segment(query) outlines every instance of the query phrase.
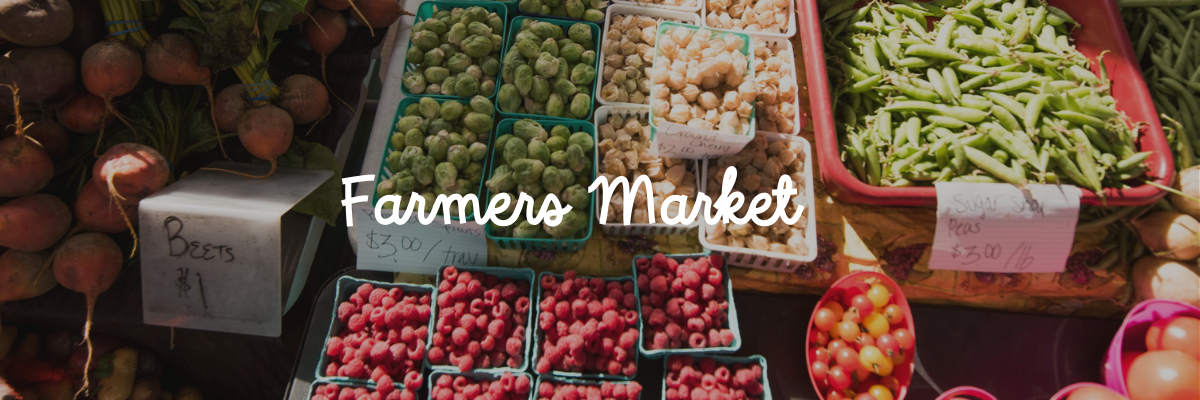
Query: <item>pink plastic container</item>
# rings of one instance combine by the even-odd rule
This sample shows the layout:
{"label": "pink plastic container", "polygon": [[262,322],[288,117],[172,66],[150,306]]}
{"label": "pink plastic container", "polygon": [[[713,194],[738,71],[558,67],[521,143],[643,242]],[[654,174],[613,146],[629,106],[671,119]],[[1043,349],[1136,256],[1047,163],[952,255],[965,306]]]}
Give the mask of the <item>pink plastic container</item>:
{"label": "pink plastic container", "polygon": [[1067,398],[1072,392],[1078,389],[1085,387],[1106,387],[1097,383],[1085,382],[1080,382],[1065,387],[1052,396],[1050,400],[1063,400]]}
{"label": "pink plastic container", "polygon": [[[1116,3],[1112,0],[1049,0],[1048,3],[1069,13],[1083,28],[1075,31],[1074,38],[1078,50],[1092,61],[1093,70],[1099,70],[1095,57],[1104,51],[1109,51],[1104,60],[1113,83],[1113,95],[1117,100],[1117,108],[1133,121],[1144,122],[1137,143],[1140,150],[1155,152],[1146,160],[1147,173],[1158,185],[1169,186],[1174,180],[1174,167],[1170,146],[1166,140]],[[796,0],[800,17],[799,24],[810,96],[810,111],[816,139],[815,146],[820,166],[820,174],[827,190],[841,200],[853,203],[890,206],[936,206],[936,192],[934,187],[884,187],[872,186],[857,179],[846,169],[840,158],[839,138],[834,123],[822,35],[821,19],[816,0]],[[1106,204],[1092,191],[1083,188],[1081,202],[1088,205],[1129,206],[1150,204],[1165,195],[1164,191],[1148,184],[1140,184],[1127,189],[1105,189]]]}
{"label": "pink plastic container", "polygon": [[953,388],[941,394],[936,400],[953,400],[962,396],[969,396],[966,398],[971,398],[979,400],[998,400],[993,395],[977,387],[965,386]]}
{"label": "pink plastic container", "polygon": [[1127,351],[1146,351],[1145,336],[1149,328],[1155,321],[1176,316],[1187,316],[1200,318],[1200,308],[1172,300],[1151,299],[1140,303],[1130,310],[1113,339],[1108,350],[1102,369],[1102,373],[1107,387],[1123,395],[1128,396],[1122,365],[1122,352]]}
{"label": "pink plastic container", "polygon": [[[891,293],[891,303],[899,305],[904,314],[904,320],[897,326],[892,326],[892,329],[905,328],[915,336],[915,330],[911,310],[906,298],[898,285],[891,279],[883,274],[870,271],[859,271],[847,275],[836,281],[822,297],[811,315],[806,334],[805,354],[807,359],[813,349],[811,334],[814,330],[814,322],[817,311],[828,301],[835,301],[844,302],[855,295],[865,293],[870,284],[879,282],[887,286]],[[914,344],[914,350],[905,355],[904,362],[894,366],[892,376],[898,379],[900,388],[894,395],[894,400],[904,400],[911,382],[914,369],[913,363],[916,349]],[[825,400],[825,394],[813,375],[810,363],[806,362],[806,368],[819,399]]]}

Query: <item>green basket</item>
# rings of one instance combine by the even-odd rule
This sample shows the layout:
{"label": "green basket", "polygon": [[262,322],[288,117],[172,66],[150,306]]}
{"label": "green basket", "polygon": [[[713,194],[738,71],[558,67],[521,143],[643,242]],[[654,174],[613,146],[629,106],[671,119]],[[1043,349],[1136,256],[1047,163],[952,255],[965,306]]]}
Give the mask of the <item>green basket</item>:
{"label": "green basket", "polygon": [[[705,356],[699,356],[696,358],[709,358],[726,365],[737,363],[744,364],[759,364],[762,369],[762,377],[763,393],[760,400],[772,400],[773,397],[769,385],[768,378],[767,361],[762,355],[753,355],[746,357],[723,356],[717,355],[707,355]],[[666,400],[667,386],[666,379],[663,379],[662,387],[661,391],[663,400]],[[665,357],[663,366],[664,376],[669,372],[669,361],[670,357]]]}
{"label": "green basket", "polygon": [[[734,341],[730,346],[722,347],[710,347],[698,349],[688,348],[650,350],[645,347],[646,330],[639,331],[639,351],[649,359],[657,359],[677,355],[686,355],[699,356],[713,354],[728,354],[739,350],[742,343],[735,304],[732,284],[727,263],[722,262],[722,279],[728,303],[727,318],[727,327],[734,334]],[[704,253],[666,255],[667,258],[682,262],[687,259],[713,256],[709,251]],[[635,285],[634,293],[637,298],[637,311],[643,318],[647,317],[642,310],[642,294],[639,288]],[[632,268],[635,282],[639,275],[636,262],[641,259],[649,259],[654,256],[638,255],[633,258]]]}
{"label": "green basket", "polygon": [[[740,51],[747,56],[747,72],[745,80],[753,81],[754,75],[753,61],[754,57],[752,38],[747,34],[739,32],[703,27],[670,21],[662,21],[658,26],[656,37],[661,37],[668,28],[675,27],[681,27],[695,31],[705,29],[712,32],[712,37],[735,36],[743,40],[743,44]],[[753,137],[755,132],[756,118],[756,111],[752,110],[748,124],[748,128],[745,134],[740,136],[748,136]],[[654,113],[651,113],[649,121],[651,129],[651,140],[654,140],[658,130],[658,126]],[[660,52],[660,45],[661,41],[656,40],[654,54],[656,60]],[[652,84],[649,98],[654,99],[654,89],[655,85]]]}
{"label": "green basket", "polygon": [[[535,388],[540,387],[543,382],[550,383],[556,383],[573,385],[578,386],[590,386],[599,387],[603,384],[606,383],[618,385],[627,385],[631,383],[637,383],[634,381],[607,381],[580,379],[576,378],[557,377],[549,375],[539,375],[536,384]],[[634,398],[630,398],[627,400],[640,400],[645,389],[644,386],[642,392],[639,392],[638,397]]]}
{"label": "green basket", "polygon": [[[594,48],[590,49],[596,53],[596,62],[593,66],[596,70],[596,79],[600,79],[602,71],[600,64],[602,60],[599,59],[600,51],[600,44],[603,39],[601,29],[597,24],[585,21],[569,20],[550,18],[519,16],[508,23],[508,31],[505,37],[505,47],[502,57],[512,45],[512,41],[519,32],[522,21],[529,19],[550,23],[562,27],[566,31],[571,26],[577,23],[587,24],[591,29],[595,44]],[[587,116],[580,119],[531,114],[502,112],[497,105],[496,112],[506,118],[540,118],[559,121],[590,121],[595,108],[596,100],[596,93],[592,92],[591,96],[592,102]],[[496,96],[503,83],[502,78],[497,83]],[[499,75],[503,76],[503,61]]]}
{"label": "green basket", "polygon": [[[566,16],[557,16],[549,14],[535,13],[529,13],[521,11],[518,6],[517,12],[524,15],[541,18],[553,19],[557,19],[574,22],[588,22],[602,25],[605,21],[594,22],[583,19],[579,19]],[[610,1],[609,1],[605,8],[599,11],[607,18],[607,7],[614,4]]]}
{"label": "green basket", "polygon": [[[447,9],[473,7],[477,6],[496,13],[505,23],[505,28],[509,24],[508,20],[509,10],[516,8],[516,1],[512,1],[511,8],[506,2],[492,1],[425,1],[420,3],[415,19],[414,24],[430,17],[434,14],[434,8]],[[464,97],[438,94],[419,94],[411,93],[402,83],[400,87],[403,94],[407,97],[415,96],[422,97],[431,97],[441,99],[464,99]],[[499,71],[496,76],[496,88],[488,98],[494,100],[501,84]],[[406,62],[402,65],[404,73],[415,70],[418,65]],[[504,50],[508,47],[506,40],[503,40],[501,49],[498,53],[499,60],[503,60]],[[410,31],[410,40],[405,48],[406,52],[412,45]]]}
{"label": "green basket", "polygon": [[[539,250],[546,251],[579,251],[585,246],[593,231],[595,209],[593,193],[589,193],[588,222],[585,235],[581,238],[567,239],[522,238],[502,237],[493,235],[490,223],[485,226],[485,236],[503,249]],[[559,125],[565,126],[573,132],[585,132],[594,137],[596,135],[594,126],[591,122],[559,119],[551,119],[540,117],[528,117],[548,126]],[[514,123],[520,119],[514,118],[509,118],[500,121],[494,131],[494,136],[498,137],[502,135],[511,133]],[[485,169],[488,173],[484,183],[491,178],[494,168],[493,163],[495,158],[499,156],[495,149],[491,149]],[[484,184],[483,190],[485,195],[481,199],[481,204],[485,202],[490,205],[491,192]],[[594,180],[597,173],[595,169],[595,163],[592,163],[591,175]],[[597,156],[598,150],[594,145],[593,150],[593,161]],[[512,204],[516,204],[514,198]]]}
{"label": "green basket", "polygon": [[[526,281],[531,286],[527,295],[530,305],[525,324],[526,332],[524,343],[525,348],[522,353],[522,363],[520,368],[501,367],[481,368],[463,371],[452,365],[432,365],[428,357],[428,350],[432,348],[432,337],[437,327],[430,327],[424,362],[426,369],[447,372],[464,372],[497,373],[509,372],[518,373],[526,371],[529,367],[529,352],[535,320],[534,312],[536,296],[534,286],[538,284],[534,279],[533,269],[522,268],[455,266],[460,271],[467,271],[473,274],[478,273],[494,276],[498,278],[510,278],[516,281]],[[444,269],[449,266],[443,266],[438,269],[435,288],[440,288]],[[438,319],[438,305],[433,303],[431,319],[435,324]],[[497,343],[501,347],[504,343]]]}
{"label": "green basket", "polygon": [[[397,171],[391,171],[388,165],[387,158],[390,152],[397,150],[391,144],[391,136],[396,132],[391,132],[387,137],[378,173],[376,175],[375,184],[370,201],[371,206],[375,206],[380,198],[378,191],[378,186],[382,181],[390,178]],[[391,126],[393,131],[405,109],[410,105],[418,103],[421,97],[406,97],[399,103]],[[480,200],[480,204],[476,211],[469,214],[463,219],[459,217],[448,217],[452,220],[473,221],[478,209],[482,209],[484,201]],[[479,134],[485,137],[485,143],[489,148],[489,158],[491,151],[491,142],[493,130],[486,133]],[[447,99],[435,98],[439,103],[443,103],[447,101],[455,101],[469,106],[469,101],[456,99]],[[474,193],[478,196],[483,194],[484,183],[487,179],[481,179],[479,186]],[[485,172],[489,170],[490,161],[486,157],[483,163]],[[484,178],[491,174],[485,173]],[[493,111],[492,118],[496,117]]]}
{"label": "green basket", "polygon": [[[537,374],[541,376],[549,376],[557,378],[588,379],[594,379],[610,381],[626,381],[635,380],[637,373],[633,376],[615,375],[597,372],[575,372],[557,371],[552,369],[548,374]],[[541,355],[542,330],[539,324],[535,323],[533,354],[533,362],[535,366]],[[540,282],[547,276],[552,276],[561,281],[565,275],[549,272],[543,272],[538,275],[537,296],[537,304],[541,305],[545,291]],[[633,282],[636,289],[636,282],[632,276],[620,276],[618,277],[600,277],[606,282]],[[636,348],[628,353],[627,357],[633,357],[635,366],[640,366],[639,353]],[[639,331],[639,341],[642,328],[642,317],[638,309],[638,319],[636,327]],[[539,306],[536,320],[540,320],[540,315],[542,311]],[[589,276],[577,276],[577,278],[591,279]]]}
{"label": "green basket", "polygon": [[[444,370],[435,370],[430,372],[426,381],[426,386],[431,389],[437,387],[437,380],[443,375],[448,375],[453,377],[462,376],[477,381],[481,379],[486,379],[490,381],[494,381],[500,379],[505,372],[511,373],[514,377],[523,375],[529,379],[531,387],[528,396],[528,400],[536,400],[538,391],[534,377],[529,373],[525,371],[483,372],[474,372],[462,373]],[[514,400],[521,399],[514,394],[515,395],[509,397]],[[429,396],[428,399],[433,399],[433,396]],[[476,398],[483,398],[481,396]]]}

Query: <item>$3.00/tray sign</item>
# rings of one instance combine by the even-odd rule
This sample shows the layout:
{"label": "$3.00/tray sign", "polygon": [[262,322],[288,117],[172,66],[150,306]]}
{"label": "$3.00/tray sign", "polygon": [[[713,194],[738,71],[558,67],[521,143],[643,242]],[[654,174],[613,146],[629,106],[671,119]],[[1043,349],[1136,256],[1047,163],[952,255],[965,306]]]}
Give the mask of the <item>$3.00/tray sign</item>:
{"label": "$3.00/tray sign", "polygon": [[[415,207],[407,222],[402,225],[392,224],[383,225],[375,217],[373,208],[365,204],[357,204],[353,209],[356,232],[357,256],[356,269],[362,269],[435,275],[443,265],[468,266],[483,266],[487,264],[487,246],[483,226],[475,221],[455,221],[442,217],[435,217],[432,223],[424,225],[419,222]],[[385,217],[392,215],[388,207],[381,210]],[[406,211],[402,209],[398,212],[402,216]]]}

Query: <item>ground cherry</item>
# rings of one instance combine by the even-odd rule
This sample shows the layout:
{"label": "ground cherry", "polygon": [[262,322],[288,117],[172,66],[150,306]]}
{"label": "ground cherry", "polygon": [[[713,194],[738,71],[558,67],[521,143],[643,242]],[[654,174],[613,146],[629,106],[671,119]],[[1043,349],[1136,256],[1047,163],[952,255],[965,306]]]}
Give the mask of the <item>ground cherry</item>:
{"label": "ground cherry", "polygon": [[903,310],[900,306],[895,304],[891,304],[886,306],[883,310],[883,314],[891,325],[897,325],[903,322],[905,317],[904,316]]}
{"label": "ground cherry", "polygon": [[874,311],[875,307],[870,298],[865,295],[860,294],[851,299],[851,306],[856,309],[857,309],[860,315],[867,315]]}
{"label": "ground cherry", "polygon": [[858,324],[847,321],[843,321],[838,324],[836,328],[838,332],[837,334],[840,339],[847,341],[852,341],[857,338],[861,331]]}
{"label": "ground cherry", "polygon": [[811,364],[812,378],[819,382],[824,381],[827,375],[829,366],[825,363],[820,361],[816,361]]}
{"label": "ground cherry", "polygon": [[870,335],[876,338],[883,334],[888,333],[890,326],[888,322],[884,316],[878,313],[871,313],[865,317],[862,323]]}
{"label": "ground cherry", "polygon": [[901,353],[899,345],[897,341],[893,335],[889,333],[882,334],[875,341],[875,346],[881,350],[884,354],[890,358],[892,358]]}
{"label": "ground cherry", "polygon": [[889,303],[891,294],[889,289],[882,284],[877,283],[872,285],[866,294],[873,304],[876,309],[881,309]]}
{"label": "ground cherry", "polygon": [[839,364],[834,366],[830,367],[827,373],[827,379],[832,388],[839,391],[844,390],[849,388],[851,384],[851,377]]}
{"label": "ground cherry", "polygon": [[893,396],[891,391],[885,386],[880,384],[877,384],[870,387],[867,393],[874,397],[878,400],[893,400]]}
{"label": "ground cherry", "polygon": [[900,348],[906,352],[907,352],[913,349],[915,345],[915,338],[911,332],[905,328],[901,328],[893,331],[891,333],[895,338]]}
{"label": "ground cherry", "polygon": [[814,326],[821,331],[828,331],[834,327],[837,322],[836,315],[832,310],[823,307],[817,311],[814,317]]}
{"label": "ground cherry", "polygon": [[856,350],[860,350],[863,346],[873,345],[877,344],[875,338],[868,333],[863,332],[856,339],[852,347]]}
{"label": "ground cherry", "polygon": [[846,371],[855,371],[860,365],[860,356],[853,348],[846,347],[835,353],[834,352],[836,364],[843,367]]}
{"label": "ground cherry", "polygon": [[860,363],[870,371],[881,376],[890,376],[893,369],[893,363],[891,359],[887,357],[884,353],[874,346],[865,346],[859,354]]}

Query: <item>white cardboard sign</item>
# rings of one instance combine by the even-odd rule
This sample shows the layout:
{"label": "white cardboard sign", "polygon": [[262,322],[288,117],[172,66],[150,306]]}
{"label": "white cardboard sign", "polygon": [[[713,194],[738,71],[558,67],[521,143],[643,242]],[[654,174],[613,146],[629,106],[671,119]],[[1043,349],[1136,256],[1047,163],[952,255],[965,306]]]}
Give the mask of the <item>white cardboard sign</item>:
{"label": "white cardboard sign", "polygon": [[[357,229],[357,259],[356,268],[360,269],[436,275],[439,268],[444,265],[467,266],[485,266],[487,262],[487,244],[483,226],[475,221],[460,222],[439,218],[429,225],[423,225],[418,222],[415,211],[404,225],[389,224],[385,226],[375,219],[373,208],[365,204],[358,204],[353,207],[354,224]],[[383,209],[384,216],[390,215],[390,210]]]}
{"label": "white cardboard sign", "polygon": [[937,198],[937,226],[929,268],[981,272],[1006,273],[1063,272],[1074,240],[1074,231],[1078,218],[1081,190],[1074,186],[1027,184],[1023,189],[1007,184],[940,182],[936,184]]}
{"label": "white cardboard sign", "polygon": [[658,153],[663,157],[702,160],[738,153],[748,143],[753,139],[752,135],[733,135],[695,128],[685,125],[662,121],[658,121],[654,139]]}
{"label": "white cardboard sign", "polygon": [[[281,332],[281,318],[285,300],[282,291],[282,236],[293,232],[281,232],[281,216],[333,175],[331,170],[281,168],[268,179],[250,179],[223,172],[201,170],[189,175],[140,202],[138,215],[144,322],[148,324],[278,337]],[[210,166],[259,175],[267,172],[268,166],[221,161]]]}

